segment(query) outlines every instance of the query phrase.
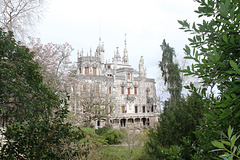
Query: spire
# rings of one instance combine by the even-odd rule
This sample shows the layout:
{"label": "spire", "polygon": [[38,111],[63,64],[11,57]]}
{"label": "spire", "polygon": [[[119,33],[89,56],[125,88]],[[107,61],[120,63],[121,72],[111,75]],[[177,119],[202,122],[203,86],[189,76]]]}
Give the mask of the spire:
{"label": "spire", "polygon": [[121,62],[121,57],[119,53],[119,48],[117,45],[116,50],[115,52],[114,50],[114,53],[113,62],[117,62],[117,63]]}
{"label": "spire", "polygon": [[83,56],[83,51],[84,53],[83,49],[83,47],[80,55],[82,58]]}
{"label": "spire", "polygon": [[124,43],[125,41],[125,46],[124,50],[127,50],[126,43],[126,35],[125,33],[125,38]]}
{"label": "spire", "polygon": [[141,77],[145,77],[146,75],[146,70],[144,66],[144,60],[142,55],[139,62],[139,73]]}
{"label": "spire", "polygon": [[122,60],[123,63],[128,65],[129,63],[128,58],[128,54],[126,42],[126,33],[125,36],[124,44],[125,44],[124,50],[124,54]]}
{"label": "spire", "polygon": [[99,57],[100,59],[101,63],[104,63],[104,45],[101,41],[101,37],[99,37],[99,42],[98,46],[96,50],[96,57]]}
{"label": "spire", "polygon": [[116,51],[116,55],[120,55],[119,52],[119,48],[117,44]]}

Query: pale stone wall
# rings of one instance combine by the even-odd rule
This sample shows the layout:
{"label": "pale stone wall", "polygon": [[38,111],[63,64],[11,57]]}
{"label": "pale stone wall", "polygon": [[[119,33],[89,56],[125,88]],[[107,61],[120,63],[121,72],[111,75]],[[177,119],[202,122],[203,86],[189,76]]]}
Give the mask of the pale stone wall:
{"label": "pale stone wall", "polygon": [[[115,102],[116,107],[113,115],[109,118],[109,122],[111,126],[115,129],[123,128],[140,130],[145,127],[154,126],[158,119],[158,114],[156,111],[156,95],[155,80],[146,77],[146,73],[144,67],[144,62],[143,57],[140,58],[139,67],[138,71],[134,69],[129,65],[129,61],[123,61],[121,63],[121,58],[117,47],[117,52],[115,52],[114,57],[112,62],[103,63],[103,59],[104,51],[103,45],[99,41],[99,45],[96,51],[95,55],[83,56],[83,51],[78,58],[78,68],[81,72],[78,76],[79,81],[78,84],[74,84],[74,94],[80,93],[84,84],[86,85],[90,82],[98,84],[102,92],[107,93],[109,92],[109,87],[111,87],[111,95],[116,99]],[[106,124],[106,118],[101,120],[97,120],[92,124],[95,124],[95,128],[102,127]],[[78,111],[81,107],[78,103],[76,98],[74,103],[71,103],[71,107],[73,111]],[[126,46],[126,42],[125,40],[124,59],[128,60]],[[84,67],[89,67],[89,75],[85,75]],[[93,67],[97,68],[97,74],[93,76]],[[137,93],[135,96],[134,90],[135,86],[137,89]],[[124,94],[122,94],[122,85],[124,88]],[[125,110],[123,113],[123,106],[125,106]],[[129,88],[130,88],[130,95],[128,92]]]}

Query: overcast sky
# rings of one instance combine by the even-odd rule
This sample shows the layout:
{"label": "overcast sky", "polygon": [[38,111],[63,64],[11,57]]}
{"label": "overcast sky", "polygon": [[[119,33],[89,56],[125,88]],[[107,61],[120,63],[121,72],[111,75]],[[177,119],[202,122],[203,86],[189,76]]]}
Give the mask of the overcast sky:
{"label": "overcast sky", "polygon": [[127,47],[129,55],[129,61],[133,68],[138,69],[138,63],[141,56],[144,57],[145,64],[147,71],[147,76],[156,79],[159,75],[158,63],[161,59],[161,50],[160,45],[165,38],[172,48],[173,46],[179,61],[183,55],[183,47],[188,43],[187,39],[190,35],[179,29],[180,26],[176,20],[183,20],[187,19],[191,22],[196,21],[198,15],[193,11],[198,7],[198,3],[191,0],[52,0],[48,6],[41,23],[37,29],[37,33],[35,36],[40,37],[43,43],[53,42],[54,43],[63,43],[67,42],[71,44],[75,50],[73,51],[71,59],[76,62],[77,54],[77,50],[83,49],[85,53],[90,51],[90,46],[94,52],[99,42],[99,38],[100,36],[105,46],[105,59],[111,59],[117,46],[119,46],[119,50],[121,55],[123,54],[124,38],[127,33]]}

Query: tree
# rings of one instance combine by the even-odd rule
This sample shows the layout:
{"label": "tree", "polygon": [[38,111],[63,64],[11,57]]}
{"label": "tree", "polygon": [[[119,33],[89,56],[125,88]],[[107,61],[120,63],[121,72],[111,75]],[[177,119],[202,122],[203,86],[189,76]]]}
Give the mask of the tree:
{"label": "tree", "polygon": [[182,80],[180,76],[178,65],[173,62],[173,56],[175,56],[174,49],[167,44],[164,39],[162,46],[161,47],[163,51],[162,60],[159,65],[162,71],[162,76],[163,76],[169,92],[170,94],[170,99],[164,102],[164,109],[162,114],[160,115],[158,124],[156,129],[150,129],[148,137],[149,139],[145,145],[148,157],[152,159],[170,159],[174,157],[177,159],[190,159],[189,153],[192,151],[182,147],[184,144],[182,139],[186,139],[190,141],[194,141],[196,139],[193,133],[196,129],[197,125],[199,124],[202,117],[203,111],[203,104],[198,93],[193,93],[185,98],[181,96],[182,84],[181,85]]}
{"label": "tree", "polygon": [[109,118],[114,112],[115,108],[115,104],[114,102],[115,100],[113,96],[109,94],[107,94],[100,90],[99,85],[94,83],[87,83],[89,84],[84,84],[84,88],[82,92],[76,89],[80,87],[73,87],[75,88],[72,92],[72,97],[71,104],[74,108],[75,105],[75,109],[72,109],[75,117],[78,122],[77,123],[81,125],[85,125],[88,127],[93,127],[93,124],[92,124],[94,120],[100,120],[105,119],[107,124],[109,123]]}
{"label": "tree", "polygon": [[[208,21],[204,19],[200,24],[193,23],[191,26],[186,20],[178,22],[183,26],[180,28],[194,35],[192,38],[189,38],[190,44],[185,46],[186,59],[191,59],[195,62],[192,66],[188,66],[184,71],[187,75],[193,75],[202,79],[202,83],[204,87],[198,90],[193,87],[187,87],[194,92],[200,92],[206,109],[203,119],[196,134],[198,138],[198,142],[195,147],[197,153],[193,156],[197,159],[210,159],[215,156],[212,154],[218,154],[218,152],[208,152],[213,149],[214,149],[211,141],[215,140],[218,136],[220,140],[221,136],[218,132],[227,130],[229,124],[237,130],[240,129],[240,123],[239,119],[240,113],[240,87],[239,77],[240,73],[239,64],[240,60],[239,56],[240,38],[240,33],[239,29],[240,25],[240,11],[239,7],[240,3],[238,0],[213,0],[205,2],[206,1],[195,0],[200,4],[199,8],[195,12],[199,14],[199,17],[207,17]],[[207,95],[207,89],[211,90]],[[217,94],[213,93],[217,91]]]}
{"label": "tree", "polygon": [[166,42],[164,38],[161,48],[163,52],[162,55],[162,61],[159,62],[159,66],[162,72],[162,76],[164,79],[165,86],[167,83],[167,88],[169,92],[171,97],[170,101],[172,102],[176,100],[180,97],[182,88],[182,81],[179,72],[178,64],[175,64],[173,61],[174,56],[176,56],[175,53],[174,48],[170,47]]}
{"label": "tree", "polygon": [[38,22],[41,16],[43,9],[44,4],[44,0],[30,0],[32,1],[26,0],[1,0],[0,3],[0,27],[1,27],[6,31],[10,31],[14,32],[16,37],[24,39],[27,34],[28,27],[33,27],[36,22]]}
{"label": "tree", "polygon": [[[164,111],[160,116],[160,120],[155,131],[153,128],[148,134],[149,139],[145,146],[149,157],[152,159],[170,159],[171,156],[179,156],[178,159],[190,159],[190,154],[192,151],[186,148],[181,147],[184,145],[182,140],[183,138],[193,142],[196,138],[193,132],[196,130],[197,125],[199,125],[200,121],[203,116],[203,107],[202,102],[199,94],[193,93],[185,98],[179,98],[175,103],[171,105],[166,109]],[[170,101],[166,101],[166,103],[168,102]]]}
{"label": "tree", "polygon": [[20,122],[28,120],[34,117],[43,116],[43,117],[48,115],[50,110],[57,106],[58,97],[53,93],[51,91],[46,85],[42,83],[42,77],[40,73],[40,68],[38,64],[33,59],[34,55],[31,51],[30,53],[28,48],[19,45],[14,39],[12,33],[4,33],[1,28],[0,32],[1,36],[0,41],[0,47],[1,53],[0,62],[1,60],[0,67],[1,67],[0,74],[1,79],[0,80],[0,98],[2,125],[5,126],[5,122],[11,124],[15,122]]}
{"label": "tree", "polygon": [[66,159],[79,153],[80,149],[76,142],[83,138],[80,129],[73,130],[72,125],[65,121],[68,113],[67,98],[63,100],[59,101],[59,95],[54,93],[47,85],[43,83],[40,66],[34,60],[34,53],[29,51],[29,49],[20,45],[13,37],[12,31],[7,33],[0,29],[0,78],[0,117],[1,127],[5,127],[6,131],[2,133],[6,141],[4,144],[1,144],[0,159]]}
{"label": "tree", "polygon": [[44,78],[44,82],[49,86],[56,91],[65,90],[66,90],[66,85],[68,85],[74,81],[73,76],[72,76],[71,80],[69,76],[70,71],[74,70],[74,66],[70,60],[70,56],[73,50],[72,46],[71,45],[67,43],[61,44],[57,44],[49,43],[44,45],[42,44],[40,39],[38,38],[29,38],[30,41],[28,45],[30,48],[34,53],[34,60],[39,63],[42,69],[42,74]]}

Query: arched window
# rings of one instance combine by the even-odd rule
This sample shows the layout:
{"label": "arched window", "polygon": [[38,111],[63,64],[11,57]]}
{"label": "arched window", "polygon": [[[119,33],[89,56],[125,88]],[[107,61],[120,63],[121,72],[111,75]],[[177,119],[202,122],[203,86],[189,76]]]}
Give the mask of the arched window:
{"label": "arched window", "polygon": [[137,87],[134,87],[134,94],[137,95]]}
{"label": "arched window", "polygon": [[135,106],[135,113],[138,113],[138,106]]}
{"label": "arched window", "polygon": [[85,75],[89,75],[89,67],[85,67]]}
{"label": "arched window", "polygon": [[125,106],[122,106],[122,113],[125,113]]}
{"label": "arched window", "polygon": [[95,67],[93,67],[93,75],[97,75],[97,68]]}
{"label": "arched window", "polygon": [[127,75],[127,79],[130,80],[131,78],[131,74],[129,72]]}
{"label": "arched window", "polygon": [[131,92],[129,91],[131,90],[129,86],[128,90],[128,94],[129,96]]}
{"label": "arched window", "polygon": [[145,106],[142,106],[142,112],[145,113]]}
{"label": "arched window", "polygon": [[121,94],[124,94],[124,86],[121,86]]}
{"label": "arched window", "polygon": [[110,86],[109,88],[109,94],[113,93],[112,92],[112,90]]}

